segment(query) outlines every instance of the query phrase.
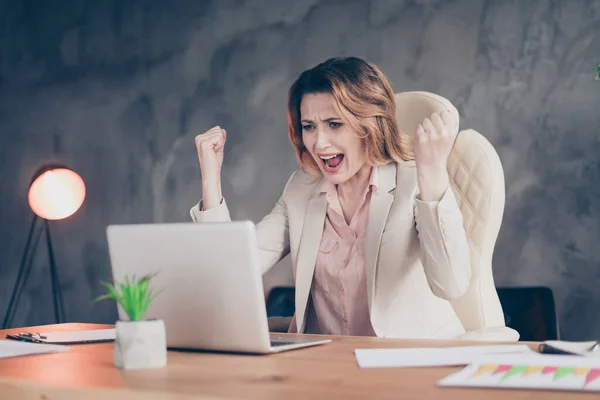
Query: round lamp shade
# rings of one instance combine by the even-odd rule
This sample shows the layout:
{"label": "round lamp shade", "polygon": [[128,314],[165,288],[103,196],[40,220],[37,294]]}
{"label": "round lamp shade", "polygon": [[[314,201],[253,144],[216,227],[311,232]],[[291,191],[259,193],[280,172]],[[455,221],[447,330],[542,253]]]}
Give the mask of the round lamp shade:
{"label": "round lamp shade", "polygon": [[80,176],[75,172],[67,168],[61,167],[50,168],[38,174],[30,186],[28,197],[29,204],[33,212],[42,218],[49,220],[58,220],[66,218],[75,213],[80,207],[84,200],[86,191],[84,182]]}

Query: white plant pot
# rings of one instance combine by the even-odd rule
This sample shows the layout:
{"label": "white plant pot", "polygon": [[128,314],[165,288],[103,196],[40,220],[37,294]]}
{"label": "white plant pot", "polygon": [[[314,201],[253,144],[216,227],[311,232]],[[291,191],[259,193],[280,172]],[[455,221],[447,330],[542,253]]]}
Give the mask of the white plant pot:
{"label": "white plant pot", "polygon": [[165,366],[167,359],[166,336],[164,322],[161,320],[149,320],[147,321],[117,321],[116,326],[116,337],[114,345],[114,365],[119,368],[124,369],[138,369],[157,368]]}

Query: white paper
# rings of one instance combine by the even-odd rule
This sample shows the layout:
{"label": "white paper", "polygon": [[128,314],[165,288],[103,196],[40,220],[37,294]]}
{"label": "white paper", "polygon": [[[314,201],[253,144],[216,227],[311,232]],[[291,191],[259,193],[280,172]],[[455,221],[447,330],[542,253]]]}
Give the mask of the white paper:
{"label": "white paper", "polygon": [[488,346],[472,346],[441,348],[414,348],[368,349],[356,349],[355,353],[358,363],[361,368],[417,367],[452,366],[469,365],[474,358],[485,354],[504,353],[533,353],[531,349],[526,345],[490,345]]}
{"label": "white paper", "polygon": [[486,354],[473,357],[472,364],[492,364],[513,365],[522,364],[534,366],[547,366],[585,368],[600,368],[600,360],[595,358],[585,357],[574,355],[541,354],[536,352],[531,352],[527,354]]}
{"label": "white paper", "polygon": [[89,330],[54,332],[48,332],[40,333],[41,336],[45,336],[46,338],[41,340],[48,342],[78,342],[102,340],[114,340],[116,337],[116,329],[112,328],[113,329]]}
{"label": "white paper", "polygon": [[543,355],[532,352],[531,354],[496,355],[478,356],[473,363],[456,373],[450,375],[437,382],[438,386],[459,387],[476,387],[514,389],[532,389],[600,392],[600,360],[596,358],[562,355]]}
{"label": "white paper", "polygon": [[62,352],[68,351],[68,347],[61,345],[55,345],[31,343],[12,340],[0,340],[0,358],[5,358],[29,355]]}

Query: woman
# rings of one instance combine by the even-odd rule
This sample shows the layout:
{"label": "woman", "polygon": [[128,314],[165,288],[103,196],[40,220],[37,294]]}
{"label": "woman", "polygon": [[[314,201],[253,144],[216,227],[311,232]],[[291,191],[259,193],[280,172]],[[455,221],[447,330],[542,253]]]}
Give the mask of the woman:
{"label": "woman", "polygon": [[[449,183],[446,167],[447,159],[458,131],[458,121],[453,121],[450,112],[432,115],[419,124],[414,142],[399,130],[396,122],[394,94],[388,80],[376,66],[357,58],[334,58],[302,73],[289,90],[288,117],[288,135],[295,148],[301,169],[290,177],[274,209],[256,225],[257,237],[263,274],[290,252],[296,287],[296,315],[291,331],[337,335],[358,335],[388,337],[452,337],[465,332],[449,301],[466,293],[470,279],[469,251],[460,211]],[[221,192],[221,170],[226,131],[217,126],[195,138],[202,175],[202,199],[190,212],[195,222],[230,221],[229,211]]]}

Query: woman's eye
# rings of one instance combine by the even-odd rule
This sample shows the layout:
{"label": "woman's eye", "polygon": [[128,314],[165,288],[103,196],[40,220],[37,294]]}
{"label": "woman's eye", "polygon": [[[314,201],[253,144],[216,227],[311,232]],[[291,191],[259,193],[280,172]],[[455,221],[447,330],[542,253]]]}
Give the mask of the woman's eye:
{"label": "woman's eye", "polygon": [[302,130],[307,131],[311,130],[312,129],[312,125],[303,125],[302,128]]}
{"label": "woman's eye", "polygon": [[329,127],[330,125],[330,128],[334,129],[338,129],[342,124],[338,122],[330,122]]}

